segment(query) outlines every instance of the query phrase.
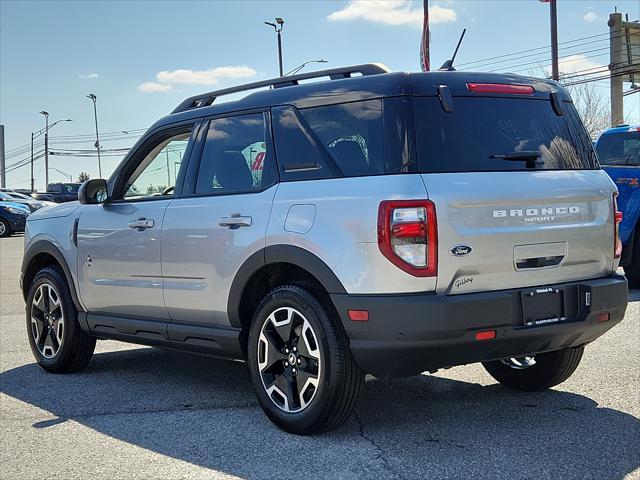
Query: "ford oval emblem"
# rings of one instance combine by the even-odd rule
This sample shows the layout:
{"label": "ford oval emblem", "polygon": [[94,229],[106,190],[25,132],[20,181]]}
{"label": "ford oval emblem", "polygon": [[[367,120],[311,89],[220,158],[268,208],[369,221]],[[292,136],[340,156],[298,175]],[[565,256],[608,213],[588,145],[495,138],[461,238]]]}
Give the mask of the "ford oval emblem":
{"label": "ford oval emblem", "polygon": [[467,245],[454,245],[449,251],[450,254],[457,257],[464,256],[470,254],[472,251],[472,247],[471,247]]}

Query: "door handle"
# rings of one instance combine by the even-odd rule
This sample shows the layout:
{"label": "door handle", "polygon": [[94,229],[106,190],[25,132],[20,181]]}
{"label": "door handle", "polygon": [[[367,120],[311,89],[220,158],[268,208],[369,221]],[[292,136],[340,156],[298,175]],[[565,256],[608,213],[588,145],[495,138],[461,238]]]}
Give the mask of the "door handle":
{"label": "door handle", "polygon": [[139,219],[131,221],[128,224],[129,228],[140,230],[143,230],[148,228],[152,228],[154,225],[154,220],[152,219],[140,218]]}
{"label": "door handle", "polygon": [[226,227],[232,229],[237,229],[237,228],[250,226],[252,223],[252,217],[248,216],[242,216],[238,213],[234,213],[228,217],[224,217],[220,219],[218,225],[222,227]]}

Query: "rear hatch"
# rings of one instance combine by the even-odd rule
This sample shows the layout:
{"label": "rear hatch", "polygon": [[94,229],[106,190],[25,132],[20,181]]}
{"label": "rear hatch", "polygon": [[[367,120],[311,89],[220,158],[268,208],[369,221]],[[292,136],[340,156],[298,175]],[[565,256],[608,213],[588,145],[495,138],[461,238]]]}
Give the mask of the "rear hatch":
{"label": "rear hatch", "polygon": [[435,203],[438,227],[438,253],[437,292],[451,294],[545,285],[598,277],[609,274],[614,266],[614,242],[613,183],[599,167],[591,143],[568,96],[554,85],[509,79],[505,84],[529,85],[527,89],[501,89],[494,80],[486,90],[471,91],[469,82],[458,83],[452,89],[439,89],[439,96],[414,96],[418,163],[430,200]]}

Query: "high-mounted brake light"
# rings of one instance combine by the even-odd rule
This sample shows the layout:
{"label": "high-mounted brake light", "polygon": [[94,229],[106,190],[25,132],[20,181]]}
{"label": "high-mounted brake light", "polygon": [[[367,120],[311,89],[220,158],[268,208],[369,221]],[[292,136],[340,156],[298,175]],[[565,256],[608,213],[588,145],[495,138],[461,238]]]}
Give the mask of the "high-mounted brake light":
{"label": "high-mounted brake light", "polygon": [[425,200],[398,200],[396,201],[384,201],[380,203],[378,215],[378,243],[381,253],[394,264],[411,275],[423,277],[435,276],[437,272],[437,229],[435,205],[431,201]]}
{"label": "high-mounted brake light", "polygon": [[535,92],[534,88],[529,85],[505,84],[477,83],[466,83],[469,91],[477,93],[509,94],[531,95]]}
{"label": "high-mounted brake light", "polygon": [[617,202],[618,192],[614,192],[613,195],[614,217],[614,259],[620,258],[622,254],[622,243],[619,236],[619,226],[623,219],[623,213],[618,210],[618,206]]}

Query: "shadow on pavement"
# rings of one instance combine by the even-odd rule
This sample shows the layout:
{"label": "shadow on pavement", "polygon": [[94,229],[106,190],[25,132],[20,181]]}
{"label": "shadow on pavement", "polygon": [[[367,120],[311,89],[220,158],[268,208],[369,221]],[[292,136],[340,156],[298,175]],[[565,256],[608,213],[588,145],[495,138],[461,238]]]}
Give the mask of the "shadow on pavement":
{"label": "shadow on pavement", "polygon": [[86,371],[71,375],[50,375],[32,363],[0,374],[0,391],[59,417],[34,423],[32,428],[49,429],[69,419],[122,441],[204,467],[248,478],[291,478],[303,472],[305,477],[414,478],[438,477],[621,478],[639,466],[640,421],[633,416],[612,409],[602,408],[585,396],[555,390],[539,393],[516,393],[495,385],[485,386],[433,376],[420,376],[394,381],[368,381],[355,416],[338,431],[315,437],[295,437],[272,427],[257,405],[246,369],[243,364],[148,348],[96,354]]}

